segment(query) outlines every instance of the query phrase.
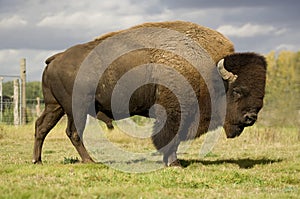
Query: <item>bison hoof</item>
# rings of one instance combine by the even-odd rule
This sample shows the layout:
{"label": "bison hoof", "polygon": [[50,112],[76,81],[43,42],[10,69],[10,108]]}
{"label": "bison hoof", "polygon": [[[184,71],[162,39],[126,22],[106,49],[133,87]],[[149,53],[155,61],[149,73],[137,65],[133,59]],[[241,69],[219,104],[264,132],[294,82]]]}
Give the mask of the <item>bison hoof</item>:
{"label": "bison hoof", "polygon": [[86,159],[82,160],[82,163],[95,163],[95,161],[91,159]]}
{"label": "bison hoof", "polygon": [[107,123],[106,125],[108,129],[113,130],[114,128],[113,124],[111,123]]}
{"label": "bison hoof", "polygon": [[40,160],[32,160],[32,163],[35,164],[42,164],[42,161]]}
{"label": "bison hoof", "polygon": [[183,167],[178,159],[173,162],[168,164],[168,167],[176,167],[183,168]]}

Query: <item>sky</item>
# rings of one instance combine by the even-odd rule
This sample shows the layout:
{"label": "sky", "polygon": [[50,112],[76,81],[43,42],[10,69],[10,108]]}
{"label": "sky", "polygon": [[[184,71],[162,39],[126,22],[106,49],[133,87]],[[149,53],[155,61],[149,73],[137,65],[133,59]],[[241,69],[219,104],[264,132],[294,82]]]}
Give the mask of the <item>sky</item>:
{"label": "sky", "polygon": [[[86,0],[82,1],[68,0],[0,0],[0,75],[19,75],[19,63],[21,58],[27,58],[27,81],[41,81],[41,76],[45,66],[44,61],[50,56],[77,44],[87,42],[102,34],[112,31],[128,28],[135,25],[146,22],[182,20],[193,22],[217,30],[233,41],[237,52],[254,52],[265,54],[273,50],[278,51],[285,50],[300,51],[300,0],[294,0],[188,0]],[[6,76],[5,81],[12,80]]]}

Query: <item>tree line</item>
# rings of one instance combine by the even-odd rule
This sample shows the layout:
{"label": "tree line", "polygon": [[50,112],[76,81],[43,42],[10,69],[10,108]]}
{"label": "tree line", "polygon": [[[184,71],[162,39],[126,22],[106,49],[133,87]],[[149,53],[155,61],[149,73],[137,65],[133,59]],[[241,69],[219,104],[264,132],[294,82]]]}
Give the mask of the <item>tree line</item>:
{"label": "tree line", "polygon": [[[34,82],[27,82],[26,85],[26,98],[29,99],[36,99],[37,97],[41,97],[39,98],[43,99],[42,89],[41,82],[37,81],[32,81]],[[13,81],[3,82],[3,95],[11,97],[12,95],[13,97]]]}
{"label": "tree line", "polygon": [[266,92],[265,99],[264,103],[265,103],[262,116],[264,121],[270,125],[277,125],[281,126],[286,125],[294,126],[299,125],[300,109],[299,99],[300,99],[299,93],[300,91],[300,52],[282,51],[278,53],[272,51],[266,55],[266,59],[268,64],[267,73]]}

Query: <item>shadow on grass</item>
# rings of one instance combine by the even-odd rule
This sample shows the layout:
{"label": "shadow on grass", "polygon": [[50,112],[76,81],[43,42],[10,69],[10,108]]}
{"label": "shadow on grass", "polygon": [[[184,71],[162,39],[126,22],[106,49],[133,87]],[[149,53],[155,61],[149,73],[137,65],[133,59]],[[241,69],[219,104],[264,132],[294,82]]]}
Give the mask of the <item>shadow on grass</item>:
{"label": "shadow on grass", "polygon": [[264,165],[282,162],[284,160],[280,159],[270,159],[266,158],[258,159],[251,159],[247,158],[245,159],[234,159],[216,160],[180,160],[181,163],[183,167],[187,167],[192,164],[200,164],[198,163],[205,165],[211,165],[230,164],[235,164],[239,166],[240,168],[247,169],[253,168],[256,165]]}

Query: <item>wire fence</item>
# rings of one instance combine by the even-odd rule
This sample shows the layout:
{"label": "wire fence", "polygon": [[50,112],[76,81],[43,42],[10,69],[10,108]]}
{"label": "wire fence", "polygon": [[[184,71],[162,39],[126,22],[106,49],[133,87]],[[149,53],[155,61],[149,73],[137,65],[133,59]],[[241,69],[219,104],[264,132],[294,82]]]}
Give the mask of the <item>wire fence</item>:
{"label": "wire fence", "polygon": [[[35,121],[36,118],[40,115],[44,108],[44,102],[42,99],[36,98],[38,99],[26,99],[26,123],[30,123]],[[15,118],[14,113],[14,108],[13,99],[8,97],[3,97],[2,104],[2,112],[0,118],[0,124],[2,124],[13,125],[14,123]]]}

